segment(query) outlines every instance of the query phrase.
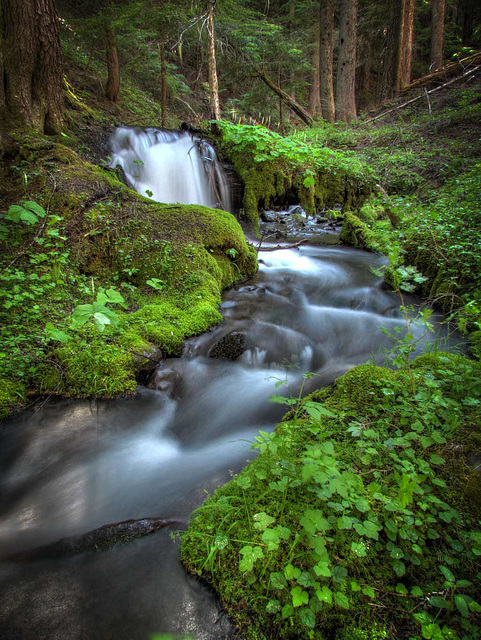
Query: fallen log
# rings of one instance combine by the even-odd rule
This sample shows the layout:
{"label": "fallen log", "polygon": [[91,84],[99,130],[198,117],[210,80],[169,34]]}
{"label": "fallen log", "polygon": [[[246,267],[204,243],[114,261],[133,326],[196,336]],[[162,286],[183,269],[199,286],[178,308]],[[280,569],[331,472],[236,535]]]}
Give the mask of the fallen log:
{"label": "fallen log", "polygon": [[452,76],[469,70],[469,67],[473,65],[478,66],[481,62],[481,51],[456,62],[452,62],[446,65],[442,69],[426,75],[413,81],[408,85],[403,88],[402,93],[405,93],[413,89],[426,86],[432,82],[440,79],[444,79],[446,80]]}
{"label": "fallen log", "polygon": [[429,91],[426,91],[415,97],[401,104],[399,104],[380,114],[366,121],[362,124],[367,124],[377,120],[384,117],[388,114],[403,108],[419,100],[424,97],[428,96],[450,85],[471,75],[475,73],[481,69],[481,65],[479,65],[458,76],[457,76],[449,81]]}
{"label": "fallen log", "polygon": [[14,562],[27,562],[51,558],[68,557],[89,551],[96,551],[108,548],[115,544],[146,536],[165,528],[183,529],[187,527],[187,523],[179,520],[151,517],[137,520],[133,519],[105,525],[99,528],[80,535],[61,539],[53,543],[40,547],[10,555],[2,559]]}

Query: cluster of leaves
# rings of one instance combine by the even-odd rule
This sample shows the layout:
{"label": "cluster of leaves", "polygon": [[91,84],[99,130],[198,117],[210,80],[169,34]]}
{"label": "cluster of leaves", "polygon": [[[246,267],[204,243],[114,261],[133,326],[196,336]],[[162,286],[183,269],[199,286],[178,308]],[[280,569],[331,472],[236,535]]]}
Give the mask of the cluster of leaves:
{"label": "cluster of leaves", "polygon": [[[419,368],[414,395],[403,372],[385,372],[366,364],[341,378],[335,392],[324,392],[324,404],[309,399],[298,408],[298,399],[273,398],[293,406],[294,412],[272,433],[261,432],[253,446],[261,452],[257,460],[201,507],[183,541],[182,554],[189,567],[213,582],[231,611],[240,621],[246,616],[266,635],[276,627],[277,637],[298,638],[323,638],[347,624],[342,612],[350,609],[361,627],[370,622],[369,610],[375,610],[388,630],[393,620],[426,638],[477,638],[481,629],[475,625],[479,612],[481,541],[478,522],[456,506],[448,474],[443,471],[452,452],[452,441],[464,420],[480,414],[479,367],[460,358],[453,362],[447,355],[437,363],[445,371],[435,374]],[[248,593],[241,596],[239,586],[241,582]],[[356,402],[346,396],[355,389]]]}
{"label": "cluster of leaves", "polygon": [[303,185],[307,188],[313,187],[315,183],[315,177],[317,170],[329,171],[334,174],[343,173],[362,182],[372,180],[373,175],[368,166],[359,161],[355,154],[347,152],[341,152],[319,146],[309,144],[295,137],[283,136],[266,128],[259,126],[233,124],[227,121],[222,121],[221,126],[223,137],[229,147],[233,147],[238,153],[247,152],[252,155],[255,163],[272,162],[285,163],[294,168],[303,168],[305,175]]}

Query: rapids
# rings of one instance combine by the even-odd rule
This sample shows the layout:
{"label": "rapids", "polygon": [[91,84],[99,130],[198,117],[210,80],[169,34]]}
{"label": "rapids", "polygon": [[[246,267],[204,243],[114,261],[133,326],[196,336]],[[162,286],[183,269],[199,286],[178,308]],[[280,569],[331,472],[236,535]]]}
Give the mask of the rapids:
{"label": "rapids", "polygon": [[[259,429],[272,430],[286,408],[268,401],[271,394],[297,394],[307,371],[315,374],[304,391],[327,384],[353,366],[372,358],[381,363],[391,339],[381,329],[406,331],[396,295],[383,289],[381,280],[370,271],[384,264],[383,257],[339,246],[307,245],[295,250],[283,250],[263,254],[259,271],[253,279],[226,292],[222,302],[223,323],[186,343],[184,356],[161,365],[174,371],[180,383],[176,394],[140,386],[135,396],[114,401],[61,399],[50,401],[39,412],[31,408],[4,424],[0,431],[0,557],[45,545],[65,537],[80,534],[113,522],[150,516],[185,520],[217,486],[239,471],[253,455],[249,446]],[[0,561],[0,637],[4,640],[88,640],[92,639],[147,640],[155,633],[189,634],[196,640],[213,640],[235,637],[214,596],[183,569],[178,559],[177,544],[164,530],[145,538],[120,543],[107,550],[86,552],[72,557],[41,560],[27,564]],[[158,144],[160,132],[140,132],[123,128],[116,133],[114,155],[137,190],[150,190],[157,199],[168,188],[169,199],[181,201],[184,196],[175,180],[165,178],[163,162],[178,144],[185,151],[202,187],[191,186],[204,204],[215,204],[215,196],[205,179],[208,173],[189,134],[168,137],[165,145]],[[245,335],[245,349],[237,361],[208,357],[212,347],[233,330]],[[415,338],[423,336],[424,328],[415,324],[411,328]],[[418,346],[441,338],[433,334],[423,337]]]}

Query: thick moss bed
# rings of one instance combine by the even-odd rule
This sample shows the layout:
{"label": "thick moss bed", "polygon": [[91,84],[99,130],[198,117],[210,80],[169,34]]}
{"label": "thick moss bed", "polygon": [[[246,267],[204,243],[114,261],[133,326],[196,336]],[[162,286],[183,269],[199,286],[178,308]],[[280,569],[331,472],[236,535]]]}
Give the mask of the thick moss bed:
{"label": "thick moss bed", "polygon": [[343,211],[358,209],[373,190],[375,185],[373,174],[368,167],[351,154],[308,145],[292,138],[282,136],[260,126],[237,125],[225,121],[221,123],[222,139],[220,145],[224,154],[233,164],[244,185],[244,215],[256,233],[259,229],[259,209],[276,204],[300,204],[311,217],[325,208],[331,208],[336,204],[342,206]]}
{"label": "thick moss bed", "polygon": [[317,392],[304,401],[285,400],[293,409],[271,435],[261,431],[254,444],[260,455],[235,478],[215,492],[195,514],[182,541],[181,554],[186,567],[211,583],[244,636],[251,639],[304,638],[323,640],[369,638],[463,638],[473,640],[479,637],[481,583],[478,564],[481,551],[479,472],[473,472],[465,462],[468,451],[479,451],[480,397],[479,381],[480,365],[462,357],[442,354],[420,357],[405,371],[393,371],[367,364],[354,368],[330,387]]}
{"label": "thick moss bed", "polygon": [[[221,290],[256,273],[257,261],[255,249],[246,243],[241,227],[230,213],[198,206],[162,205],[141,197],[120,182],[114,172],[81,160],[73,150],[37,134],[11,136],[0,176],[0,182],[7,206],[32,201],[44,208],[45,216],[32,225],[2,220],[0,295],[3,301],[0,358],[2,365],[0,418],[25,401],[25,393],[58,393],[75,397],[93,395],[110,397],[132,392],[136,385],[135,373],[148,363],[153,354],[178,355],[186,337],[200,333],[221,320],[219,309]],[[118,323],[99,334],[91,321],[73,331],[70,314],[78,305],[93,303],[98,293],[112,288],[119,292],[124,300],[124,308],[116,307]],[[47,322],[71,338],[63,344],[45,330]]]}

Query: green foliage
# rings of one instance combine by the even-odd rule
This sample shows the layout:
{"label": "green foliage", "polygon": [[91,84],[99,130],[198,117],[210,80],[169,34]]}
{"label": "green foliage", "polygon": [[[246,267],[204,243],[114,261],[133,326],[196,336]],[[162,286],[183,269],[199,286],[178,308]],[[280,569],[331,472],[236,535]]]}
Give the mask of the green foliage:
{"label": "green foliage", "polygon": [[[481,395],[478,384],[479,366],[459,357],[454,369],[448,356],[430,356],[436,363],[436,375],[424,366],[414,368],[414,392],[406,371],[390,372],[368,364],[351,370],[331,388],[318,394],[324,401],[285,402],[292,410],[272,434],[261,432],[252,447],[260,451],[259,457],[199,509],[182,543],[182,555],[187,566],[212,582],[238,622],[249,620],[248,637],[273,636],[284,638],[322,638],[336,631],[339,638],[397,637],[393,622],[425,637],[475,638],[480,631],[476,626],[481,592],[478,570],[478,526],[475,507],[463,501],[461,488],[454,490],[451,469],[454,445],[463,429],[481,417]],[[368,609],[375,605],[383,623],[367,632]],[[347,620],[360,620],[355,633]],[[352,618],[342,615],[348,609]]]}

